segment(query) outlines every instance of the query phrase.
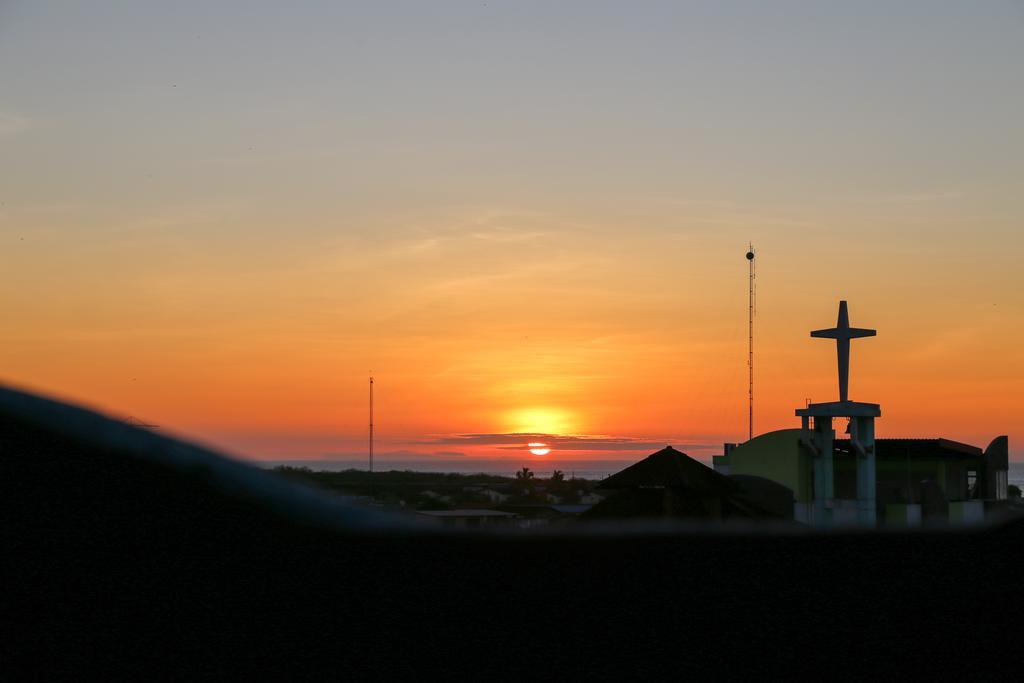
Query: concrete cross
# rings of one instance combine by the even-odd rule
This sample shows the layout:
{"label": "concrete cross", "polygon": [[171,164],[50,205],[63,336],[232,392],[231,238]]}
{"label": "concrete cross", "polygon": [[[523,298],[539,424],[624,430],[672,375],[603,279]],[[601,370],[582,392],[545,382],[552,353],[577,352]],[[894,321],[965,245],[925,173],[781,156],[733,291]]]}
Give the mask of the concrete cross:
{"label": "concrete cross", "polygon": [[836,328],[812,331],[810,337],[836,339],[837,345],[840,401],[845,403],[848,399],[850,339],[876,336],[876,329],[850,328],[847,304],[846,300],[840,301],[837,324]]}

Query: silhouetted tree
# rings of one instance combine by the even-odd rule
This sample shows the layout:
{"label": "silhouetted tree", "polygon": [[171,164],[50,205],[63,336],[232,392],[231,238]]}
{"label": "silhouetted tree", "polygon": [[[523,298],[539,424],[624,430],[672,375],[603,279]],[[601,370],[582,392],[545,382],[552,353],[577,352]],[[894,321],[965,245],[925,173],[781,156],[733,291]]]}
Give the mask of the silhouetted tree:
{"label": "silhouetted tree", "polygon": [[1007,488],[1007,495],[1009,499],[1021,498],[1022,493],[1021,488],[1013,484],[1009,484]]}
{"label": "silhouetted tree", "polygon": [[547,491],[549,494],[557,496],[561,499],[566,493],[568,488],[564,473],[559,470],[554,470],[548,482]]}
{"label": "silhouetted tree", "polygon": [[521,482],[529,482],[534,478],[534,474],[529,468],[524,466],[521,470],[516,472],[516,479]]}

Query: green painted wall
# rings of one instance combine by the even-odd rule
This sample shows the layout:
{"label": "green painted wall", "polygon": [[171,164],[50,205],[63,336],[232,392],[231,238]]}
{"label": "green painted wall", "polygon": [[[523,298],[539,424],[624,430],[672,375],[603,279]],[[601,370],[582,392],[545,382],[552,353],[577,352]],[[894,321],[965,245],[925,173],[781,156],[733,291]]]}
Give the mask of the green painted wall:
{"label": "green painted wall", "polygon": [[788,487],[794,492],[796,502],[811,502],[809,456],[799,445],[800,429],[787,429],[762,434],[747,442],[736,447],[727,456],[716,458],[716,462],[720,462],[729,466],[730,474],[742,474],[764,477]]}
{"label": "green painted wall", "polygon": [[[728,465],[730,474],[755,475],[775,481],[793,490],[796,502],[804,503],[813,501],[811,456],[799,443],[801,429],[786,429],[763,434],[733,449],[729,456],[715,456],[714,463]],[[877,499],[880,506],[910,502],[917,503],[921,500],[920,481],[932,478],[945,492],[949,501],[963,500],[966,496],[966,470],[972,466],[971,462],[941,458],[904,460],[906,459],[876,460],[877,482]],[[849,457],[835,457],[833,464],[835,475],[834,491],[837,498],[851,499],[856,497],[856,459]]]}

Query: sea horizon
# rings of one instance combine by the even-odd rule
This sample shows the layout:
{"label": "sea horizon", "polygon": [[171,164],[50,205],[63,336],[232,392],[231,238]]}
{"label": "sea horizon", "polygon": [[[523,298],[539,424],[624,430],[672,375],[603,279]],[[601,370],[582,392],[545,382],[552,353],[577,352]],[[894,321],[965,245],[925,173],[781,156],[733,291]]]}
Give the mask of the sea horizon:
{"label": "sea horizon", "polygon": [[[590,479],[602,479],[637,462],[629,460],[541,460],[506,458],[497,459],[471,458],[446,459],[374,460],[374,471],[410,471],[436,473],[471,474],[488,474],[512,477],[524,467],[528,467],[538,478],[548,478],[554,470],[561,470],[566,476]],[[305,467],[315,471],[338,472],[348,470],[367,470],[367,460],[309,459],[282,459],[274,460],[246,461],[264,469],[272,469],[276,467]],[[706,465],[711,466],[711,459],[695,458]]]}

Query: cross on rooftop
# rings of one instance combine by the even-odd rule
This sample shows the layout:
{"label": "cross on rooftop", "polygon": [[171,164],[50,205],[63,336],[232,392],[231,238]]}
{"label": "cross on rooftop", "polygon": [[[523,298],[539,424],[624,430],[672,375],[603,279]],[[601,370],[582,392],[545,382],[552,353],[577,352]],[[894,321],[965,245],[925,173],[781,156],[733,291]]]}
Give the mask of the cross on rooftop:
{"label": "cross on rooftop", "polygon": [[850,328],[847,301],[840,301],[837,324],[835,328],[812,331],[810,337],[835,339],[837,343],[837,352],[840,401],[844,402],[848,401],[850,339],[876,336],[876,329]]}

